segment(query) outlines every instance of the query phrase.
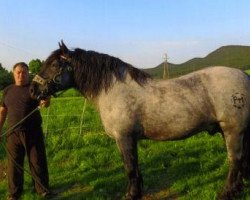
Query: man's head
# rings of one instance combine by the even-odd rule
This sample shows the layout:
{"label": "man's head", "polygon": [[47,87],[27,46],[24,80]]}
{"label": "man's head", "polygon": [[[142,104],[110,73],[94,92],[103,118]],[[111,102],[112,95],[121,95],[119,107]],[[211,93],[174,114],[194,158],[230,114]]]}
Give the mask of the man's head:
{"label": "man's head", "polygon": [[29,80],[29,74],[28,65],[27,64],[23,62],[18,62],[20,63],[16,63],[13,67],[13,72],[15,83],[16,85],[20,86],[28,84]]}

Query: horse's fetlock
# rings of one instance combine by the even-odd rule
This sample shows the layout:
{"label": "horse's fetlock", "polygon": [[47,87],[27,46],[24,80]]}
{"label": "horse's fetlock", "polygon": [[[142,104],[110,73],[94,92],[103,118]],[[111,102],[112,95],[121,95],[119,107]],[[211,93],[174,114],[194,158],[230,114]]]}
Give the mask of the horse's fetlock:
{"label": "horse's fetlock", "polygon": [[128,184],[128,189],[127,193],[125,197],[126,200],[137,200],[141,199],[142,195],[142,179],[141,177],[138,177],[130,179],[129,186]]}
{"label": "horse's fetlock", "polygon": [[231,192],[225,191],[224,191],[218,195],[217,200],[232,200],[233,196]]}
{"label": "horse's fetlock", "polygon": [[125,200],[141,200],[142,199],[142,195],[140,194],[141,195],[137,194],[139,195],[135,195],[127,193],[125,197]]}
{"label": "horse's fetlock", "polygon": [[223,191],[223,192],[218,195],[217,200],[231,200],[235,198],[236,197],[240,196],[244,188],[244,186],[243,182],[238,182],[231,186],[226,186]]}

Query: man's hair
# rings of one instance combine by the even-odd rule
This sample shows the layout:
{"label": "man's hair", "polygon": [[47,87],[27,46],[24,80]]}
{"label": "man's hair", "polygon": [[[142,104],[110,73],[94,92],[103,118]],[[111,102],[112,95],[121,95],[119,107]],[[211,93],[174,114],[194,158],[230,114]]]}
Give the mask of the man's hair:
{"label": "man's hair", "polygon": [[13,71],[14,71],[16,67],[21,66],[19,67],[26,68],[28,70],[29,69],[28,65],[24,62],[20,62],[16,63],[13,67]]}

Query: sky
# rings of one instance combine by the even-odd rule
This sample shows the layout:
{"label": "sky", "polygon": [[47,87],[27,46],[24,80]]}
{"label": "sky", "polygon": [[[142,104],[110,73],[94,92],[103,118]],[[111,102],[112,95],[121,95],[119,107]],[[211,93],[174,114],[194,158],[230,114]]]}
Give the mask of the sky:
{"label": "sky", "polygon": [[49,56],[51,52],[59,48],[57,43],[62,40],[70,49],[79,48],[87,50],[92,50],[118,57],[124,61],[133,65],[139,68],[150,68],[155,67],[163,62],[164,54],[167,54],[168,62],[179,64],[187,61],[195,57],[204,57],[211,52],[222,46],[229,45],[250,45],[250,0],[244,0],[125,0],[45,0],[41,1],[35,0],[0,0],[0,62],[4,68],[11,70],[12,66],[17,62],[23,61],[28,63],[33,59],[45,60]]}

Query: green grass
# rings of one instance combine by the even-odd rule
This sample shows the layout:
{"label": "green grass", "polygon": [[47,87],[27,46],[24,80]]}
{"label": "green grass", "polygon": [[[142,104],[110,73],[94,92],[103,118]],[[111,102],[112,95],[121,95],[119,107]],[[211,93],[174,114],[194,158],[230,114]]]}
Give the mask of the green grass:
{"label": "green grass", "polygon": [[[91,103],[87,102],[86,108],[83,112],[85,102],[83,98],[64,98],[56,99],[52,98],[52,102],[50,108],[41,110],[43,116],[46,141],[47,156],[49,165],[50,184],[53,189],[59,191],[59,195],[57,199],[68,200],[80,200],[85,199],[90,200],[121,199],[126,191],[127,178],[124,172],[122,161],[114,140],[110,138],[105,134],[98,114]],[[197,199],[208,200],[215,199],[217,193],[222,189],[227,173],[228,168],[224,143],[220,135],[211,136],[206,133],[202,133],[185,140],[168,142],[144,141],[140,141],[138,150],[140,166],[144,181],[144,187],[145,199],[170,199],[193,200]],[[30,175],[26,174],[25,179],[24,190],[22,200],[41,199],[37,195],[33,193]],[[6,178],[0,181],[0,200],[5,199],[7,195],[7,183]],[[5,167],[6,161],[2,147],[0,149],[0,164]],[[250,190],[247,189],[244,194],[243,199],[250,199]],[[83,121],[82,132],[80,135],[80,119],[83,113]],[[27,162],[24,168],[28,169]],[[49,113],[49,117],[45,116]]]}
{"label": "green grass", "polygon": [[250,69],[248,70],[245,71],[245,72],[250,75]]}

